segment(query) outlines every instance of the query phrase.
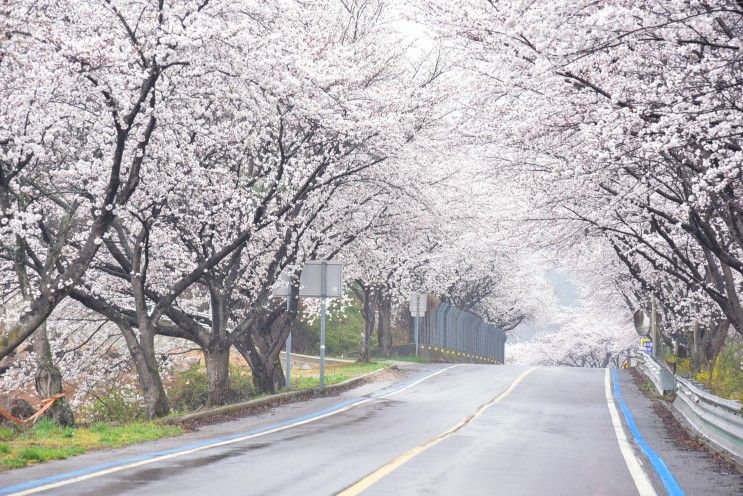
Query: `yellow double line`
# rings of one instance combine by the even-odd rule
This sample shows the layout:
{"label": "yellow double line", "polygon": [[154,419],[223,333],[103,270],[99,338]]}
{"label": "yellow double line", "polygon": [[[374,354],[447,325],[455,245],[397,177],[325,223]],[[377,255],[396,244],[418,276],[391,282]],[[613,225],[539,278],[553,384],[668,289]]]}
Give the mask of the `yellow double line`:
{"label": "yellow double line", "polygon": [[509,395],[527,375],[536,369],[530,368],[521,374],[502,392],[494,398],[478,407],[472,414],[468,416],[446,431],[427,441],[407,451],[345,489],[337,494],[340,496],[354,496],[361,493],[415,457],[431,448],[458,431],[484,413],[488,408],[497,403]]}

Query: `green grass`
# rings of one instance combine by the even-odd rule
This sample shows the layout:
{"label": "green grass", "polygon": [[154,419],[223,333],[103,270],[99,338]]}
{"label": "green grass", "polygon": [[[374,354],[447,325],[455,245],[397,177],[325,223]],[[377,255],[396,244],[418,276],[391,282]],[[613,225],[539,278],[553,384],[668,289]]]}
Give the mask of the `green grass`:
{"label": "green grass", "polygon": [[23,430],[17,430],[4,428],[1,434],[6,442],[0,443],[0,467],[8,469],[21,467],[50,460],[65,459],[85,452],[92,449],[118,447],[134,443],[153,440],[178,434],[183,431],[179,426],[167,425],[154,422],[137,422],[121,425],[114,425],[99,423],[89,427],[81,428],[62,427],[49,420],[41,420],[31,428]]}
{"label": "green grass", "polygon": [[389,359],[392,361],[399,361],[415,363],[431,363],[429,359],[421,356],[408,355],[406,356],[396,356]]}
{"label": "green grass", "polygon": [[12,429],[7,427],[0,427],[0,441],[6,441],[11,439],[15,437],[16,432]]}
{"label": "green grass", "polygon": [[[138,414],[115,395],[107,395],[105,409],[100,415],[115,413],[113,417],[104,417],[118,419],[119,415],[130,414],[130,422],[96,422],[88,427],[62,427],[49,420],[41,420],[32,427],[27,429],[0,427],[0,469],[19,468],[51,460],[64,459],[98,448],[115,448],[135,443],[154,440],[179,434],[183,429],[178,426],[149,421],[139,420]],[[332,385],[386,367],[388,362],[370,362],[366,363],[352,363],[336,366],[326,368],[326,385]],[[201,403],[202,383],[206,381],[202,370],[194,369],[184,373],[175,389],[181,388],[183,407]],[[293,375],[292,389],[311,389],[319,386],[319,370],[309,370]],[[249,372],[231,370],[231,386],[245,394],[254,395]]]}
{"label": "green grass", "polygon": [[656,395],[656,392],[655,387],[652,382],[648,380],[649,381],[645,381],[641,386],[641,389],[646,393],[652,395]]}
{"label": "green grass", "polygon": [[[370,362],[366,363],[354,363],[346,365],[330,367],[326,368],[325,381],[326,386],[339,383],[361,375],[375,371],[385,367],[387,364],[380,362]],[[319,372],[313,370],[313,375],[300,375],[294,374],[292,377],[292,389],[310,389],[319,387]]]}

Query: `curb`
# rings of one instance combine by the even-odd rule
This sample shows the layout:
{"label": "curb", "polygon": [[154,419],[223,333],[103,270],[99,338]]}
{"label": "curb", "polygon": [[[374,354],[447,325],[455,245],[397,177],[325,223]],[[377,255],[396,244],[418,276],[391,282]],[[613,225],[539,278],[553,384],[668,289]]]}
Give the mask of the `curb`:
{"label": "curb", "polygon": [[233,404],[216,407],[184,415],[165,418],[163,422],[170,424],[180,424],[195,421],[214,416],[230,414],[242,410],[246,410],[259,407],[274,406],[295,401],[304,398],[325,396],[329,393],[341,392],[388,370],[395,369],[396,365],[389,365],[380,369],[325,387],[324,391],[320,391],[319,387],[303,390],[288,391]]}
{"label": "curb", "polygon": [[486,364],[493,364],[497,365],[501,363],[490,357],[475,355],[450,349],[442,347],[436,347],[429,345],[420,345],[421,350],[429,350],[429,360],[435,360],[431,355],[439,353],[445,355],[452,355],[455,361],[447,362],[445,363],[463,363]]}
{"label": "curb", "polygon": [[[293,360],[296,358],[302,361],[316,363],[320,363],[320,357],[312,355],[300,354],[293,351],[291,355]],[[351,364],[357,361],[353,359],[338,358],[334,357],[325,357],[325,361],[326,365],[335,364],[343,365],[344,364]],[[280,357],[283,362],[286,358],[286,353],[283,351],[280,352]]]}

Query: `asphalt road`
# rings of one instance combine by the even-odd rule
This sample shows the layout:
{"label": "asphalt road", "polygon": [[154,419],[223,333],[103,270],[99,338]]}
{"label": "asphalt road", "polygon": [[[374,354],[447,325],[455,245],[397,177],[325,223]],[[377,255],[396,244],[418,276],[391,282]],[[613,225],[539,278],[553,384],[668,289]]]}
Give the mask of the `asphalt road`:
{"label": "asphalt road", "polygon": [[[427,366],[400,382],[378,383],[345,393],[341,397],[323,398],[303,404],[282,406],[269,414],[204,429],[188,436],[117,451],[92,453],[66,461],[0,474],[1,487],[77,470],[86,478],[89,465],[143,455],[154,450],[173,449],[188,443],[201,443],[201,450],[101,475],[50,490],[49,494],[100,495],[110,494],[205,495],[295,495],[374,494],[622,495],[639,494],[620,448],[607,404],[604,369],[538,368],[531,370],[521,367],[476,365],[461,365],[445,370],[443,366]],[[235,432],[254,432],[281,424],[282,430],[215,447],[204,448],[212,438]],[[444,371],[415,384],[422,376],[439,370]],[[664,493],[654,481],[658,494]]]}

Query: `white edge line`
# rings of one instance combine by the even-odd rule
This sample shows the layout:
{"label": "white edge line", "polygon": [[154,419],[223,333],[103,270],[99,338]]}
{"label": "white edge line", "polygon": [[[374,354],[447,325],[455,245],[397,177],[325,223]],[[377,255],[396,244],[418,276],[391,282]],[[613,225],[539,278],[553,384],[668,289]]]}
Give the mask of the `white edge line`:
{"label": "white edge line", "polygon": [[454,364],[429,375],[425,376],[410,384],[404,387],[376,397],[378,399],[389,397],[399,393],[415,386],[419,384],[424,381],[449,370],[457,366],[459,364]]}
{"label": "white edge line", "polygon": [[456,366],[452,365],[420,379],[398,390],[379,396],[363,399],[327,413],[264,431],[236,438],[201,446],[186,450],[107,469],[84,475],[8,494],[8,496],[24,496],[50,490],[132,468],[191,454],[208,449],[241,442],[250,439],[274,433],[329,417],[343,412],[376,399],[388,397],[408,389],[417,385]]}
{"label": "white edge line", "polygon": [[614,429],[616,435],[620,450],[640,496],[657,496],[657,495],[647,475],[643,470],[626,436],[618,411],[616,407],[611,389],[611,377],[609,368],[605,368],[605,384],[606,398]]}

